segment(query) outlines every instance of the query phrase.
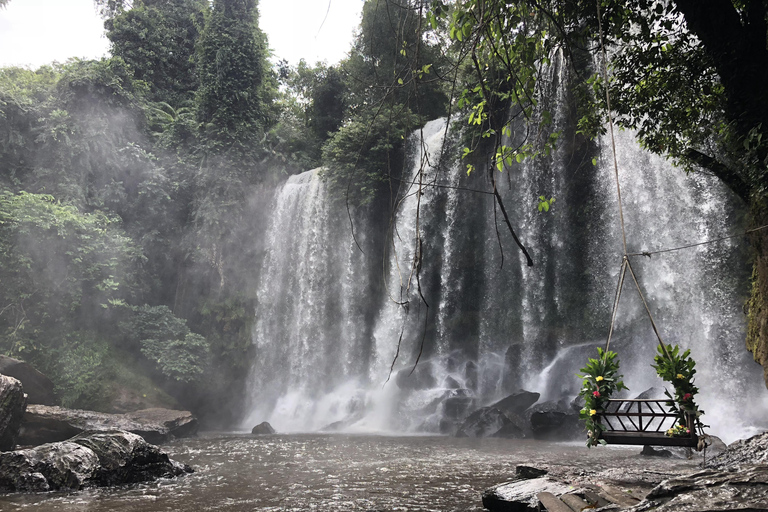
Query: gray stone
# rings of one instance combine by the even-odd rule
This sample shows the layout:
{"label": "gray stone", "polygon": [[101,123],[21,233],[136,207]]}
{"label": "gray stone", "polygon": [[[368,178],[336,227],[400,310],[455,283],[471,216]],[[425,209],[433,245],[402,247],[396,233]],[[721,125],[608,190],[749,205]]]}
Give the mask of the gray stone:
{"label": "gray stone", "polygon": [[454,396],[446,398],[443,402],[443,417],[447,419],[456,420],[464,419],[475,404],[475,400],[473,397],[463,396]]}
{"label": "gray stone", "polygon": [[706,466],[710,468],[721,469],[725,469],[741,465],[768,464],[768,432],[765,432],[744,440],[738,440],[727,447],[724,451],[707,461]]}
{"label": "gray stone", "polygon": [[489,437],[496,433],[506,426],[512,423],[506,415],[500,410],[492,407],[483,407],[470,414],[459,427],[455,437],[470,437],[474,438],[481,437]]}
{"label": "gray stone", "polygon": [[258,435],[264,435],[275,434],[276,430],[267,422],[263,422],[252,428],[251,434]]}
{"label": "gray stone", "polygon": [[69,440],[93,451],[98,458],[99,466],[91,478],[96,485],[104,486],[149,481],[162,477],[169,478],[192,472],[191,468],[170,459],[167,454],[154,445],[146,442],[141,436],[129,432],[117,431],[107,432],[86,432]]}
{"label": "gray stone", "polygon": [[21,382],[25,393],[28,395],[27,400],[27,404],[57,405],[59,401],[54,391],[54,384],[49,378],[27,363],[4,355],[0,355],[0,374],[6,375],[15,378]]}
{"label": "gray stone", "polygon": [[551,401],[533,405],[526,413],[529,419],[534,439],[561,441],[583,439],[585,435],[583,424],[579,421],[578,413],[570,405],[570,400],[565,399],[558,401]]}
{"label": "gray stone", "polygon": [[706,470],[666,480],[653,489],[643,502],[626,510],[633,512],[643,512],[652,510],[656,512],[678,512],[685,511],[708,512],[718,512],[730,510],[736,510],[744,512],[763,511],[768,510],[768,465],[742,466],[741,468],[728,471]]}
{"label": "gray stone", "polygon": [[62,441],[86,431],[98,431],[121,430],[131,432],[141,436],[149,443],[156,444],[167,442],[175,438],[189,437],[197,433],[198,421],[190,412],[155,408],[123,414],[109,414],[90,411],[67,409],[54,406],[32,405],[27,408],[18,442],[27,445],[34,445]]}
{"label": "gray stone", "polygon": [[0,375],[0,451],[12,450],[15,446],[23,419],[26,407],[26,396],[23,390],[22,383],[18,380],[12,377]]}
{"label": "gray stone", "polygon": [[539,478],[523,479],[497,485],[484,491],[482,495],[482,502],[484,507],[493,512],[539,512],[539,501],[536,494],[543,492],[549,492],[555,495],[560,495],[569,491],[569,486],[543,476]]}
{"label": "gray stone", "polygon": [[69,441],[45,444],[34,448],[0,453],[0,492],[33,492],[63,490],[76,490],[91,486],[114,485],[147,481],[162,477],[178,476],[193,471],[189,467],[172,461],[157,447],[147,443],[139,436],[128,432],[115,431],[92,433],[75,437]]}
{"label": "gray stone", "polygon": [[0,453],[0,492],[32,492],[60,490],[75,490],[83,488],[99,467],[98,458],[92,450],[72,442],[62,442],[41,445],[35,448]]}
{"label": "gray stone", "polygon": [[508,414],[519,415],[538,401],[540,394],[535,392],[531,392],[521,389],[501,400],[491,405],[491,407],[495,407]]}

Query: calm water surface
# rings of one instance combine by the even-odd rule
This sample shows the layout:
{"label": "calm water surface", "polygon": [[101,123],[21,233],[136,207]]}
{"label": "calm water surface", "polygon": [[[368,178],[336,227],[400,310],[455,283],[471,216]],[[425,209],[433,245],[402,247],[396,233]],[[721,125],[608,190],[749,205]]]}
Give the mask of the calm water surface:
{"label": "calm water surface", "polygon": [[363,510],[402,511],[482,511],[481,492],[487,487],[513,478],[516,464],[575,465],[585,480],[619,468],[633,472],[667,471],[670,466],[693,465],[684,460],[662,461],[638,456],[639,448],[604,448],[588,450],[581,444],[563,444],[495,439],[461,439],[446,437],[397,437],[362,435],[333,435],[309,434],[256,437],[249,434],[205,433],[196,438],[180,440],[165,446],[174,459],[192,465],[197,472],[184,477],[128,487],[89,490],[72,493],[17,495],[0,495],[0,510],[68,511],[142,511],[338,511]]}

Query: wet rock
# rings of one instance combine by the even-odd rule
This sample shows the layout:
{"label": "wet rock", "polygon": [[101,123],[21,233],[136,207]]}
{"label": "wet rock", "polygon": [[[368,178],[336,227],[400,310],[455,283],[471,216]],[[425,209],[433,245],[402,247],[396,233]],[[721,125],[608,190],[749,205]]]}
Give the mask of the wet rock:
{"label": "wet rock", "polygon": [[524,349],[524,344],[512,344],[505,353],[504,373],[502,379],[502,389],[508,393],[519,388],[523,385],[521,376],[523,372],[521,367],[521,363],[524,359],[523,353]]}
{"label": "wet rock", "polygon": [[461,420],[467,417],[469,413],[475,405],[475,401],[474,397],[460,396],[447,397],[443,402],[443,417],[452,420]]}
{"label": "wet rock", "polygon": [[633,512],[643,512],[652,510],[656,512],[677,512],[681,511],[716,512],[731,510],[749,511],[768,510],[768,465],[758,465],[754,466],[743,466],[737,470],[723,471],[710,469],[666,480],[653,489],[642,503],[625,510]]}
{"label": "wet rock", "polygon": [[[267,422],[263,422],[253,427],[251,434],[258,435],[262,435],[275,434],[276,430]],[[341,428],[341,426],[338,427]]]}
{"label": "wet rock", "polygon": [[502,411],[496,408],[490,407],[483,407],[470,414],[459,427],[456,433],[456,437],[489,437],[500,431],[504,427],[513,424]]}
{"label": "wet rock", "polygon": [[58,398],[54,392],[54,384],[49,378],[27,363],[4,355],[0,355],[0,374],[6,375],[14,378],[20,381],[27,396],[27,404],[57,405],[59,403]]}
{"label": "wet rock", "polygon": [[670,458],[673,456],[672,452],[666,449],[657,449],[652,447],[648,445],[644,445],[640,455],[645,456],[657,457]]}
{"label": "wet rock", "polygon": [[58,443],[45,444],[35,448],[0,453],[0,492],[33,492],[59,490],[75,490],[83,488],[99,467],[98,458],[92,450],[72,442],[62,442]]}
{"label": "wet rock", "polygon": [[539,478],[544,476],[548,474],[547,470],[530,466],[522,465],[517,465],[515,469],[515,474],[518,479],[528,479]]}
{"label": "wet rock", "polygon": [[529,417],[530,425],[534,438],[544,440],[575,440],[584,438],[584,428],[578,417],[578,412],[571,407],[569,400],[563,399],[559,401],[551,401],[533,405],[526,413]]}
{"label": "wet rock", "polygon": [[150,409],[123,414],[109,414],[90,411],[68,409],[55,406],[31,405],[27,409],[19,438],[19,444],[32,445],[62,441],[86,431],[124,430],[142,436],[148,443],[157,444],[167,442],[175,438],[188,437],[197,433],[198,421],[189,411],[176,411],[165,409]]}
{"label": "wet rock", "polygon": [[497,431],[490,436],[492,437],[508,439],[522,439],[530,437],[528,433],[524,429],[512,422],[504,425]]}
{"label": "wet rock", "polygon": [[447,376],[444,380],[442,384],[442,387],[448,389],[459,389],[464,387],[454,378],[450,376]]}
{"label": "wet rock", "polygon": [[478,381],[478,369],[477,364],[473,361],[467,361],[466,366],[465,364],[464,372],[466,387],[472,390],[476,390]]}
{"label": "wet rock", "polygon": [[62,490],[77,490],[88,486],[114,485],[152,480],[162,477],[178,476],[193,471],[189,467],[172,461],[158,447],[148,444],[140,436],[126,432],[114,431],[87,434],[62,442],[45,444],[34,448],[0,453],[0,492],[32,492]]}
{"label": "wet rock", "polygon": [[400,389],[407,390],[415,390],[430,389],[436,387],[437,382],[432,373],[432,365],[426,362],[422,362],[414,369],[412,374],[410,368],[406,368],[399,371],[395,378],[395,383]]}
{"label": "wet rock", "polygon": [[521,389],[503,399],[491,405],[491,407],[495,407],[508,414],[518,415],[522,413],[538,401],[540,394],[535,392],[531,392]]}
{"label": "wet rock", "polygon": [[484,507],[493,512],[539,512],[539,501],[536,494],[543,492],[549,492],[555,495],[561,495],[570,490],[567,485],[545,477],[522,479],[497,485],[484,491],[482,495],[482,502]]}
{"label": "wet rock", "polygon": [[12,450],[15,446],[23,419],[26,407],[26,396],[24,392],[20,381],[12,377],[0,375],[0,451]]}
{"label": "wet rock", "polygon": [[747,439],[737,441],[728,446],[723,452],[707,461],[706,466],[710,468],[721,469],[725,469],[741,465],[768,464],[768,431]]}
{"label": "wet rock", "polygon": [[172,439],[191,437],[197,434],[199,426],[198,420],[191,412],[159,408],[150,408],[126,413],[121,416],[145,426],[145,430],[136,430],[135,433],[141,436],[148,442],[154,444],[164,443]]}
{"label": "wet rock", "polygon": [[160,450],[157,446],[147,443],[141,436],[127,432],[117,431],[109,432],[86,432],[68,440],[85,447],[94,452],[98,458],[99,466],[90,479],[97,485],[104,486],[151,481],[161,477],[168,478],[193,472],[189,466],[171,460],[166,453]]}
{"label": "wet rock", "polygon": [[[651,399],[665,399],[666,397],[662,388],[651,387],[633,398],[634,399],[644,400]],[[624,403],[621,408],[621,412],[626,412],[632,407],[631,403]],[[648,412],[652,409],[650,409],[644,403],[641,408],[643,410],[640,412]],[[654,405],[653,410],[659,413],[658,407]],[[637,412],[637,408],[636,404],[632,412]]]}

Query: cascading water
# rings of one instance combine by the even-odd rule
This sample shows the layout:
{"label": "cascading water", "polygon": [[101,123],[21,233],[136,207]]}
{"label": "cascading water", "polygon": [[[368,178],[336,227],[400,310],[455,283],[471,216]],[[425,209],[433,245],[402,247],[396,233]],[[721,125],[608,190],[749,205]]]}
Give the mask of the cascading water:
{"label": "cascading water", "polygon": [[[253,334],[255,349],[246,426],[265,420],[284,432],[328,428],[352,431],[439,431],[445,420],[457,420],[472,407],[484,405],[521,387],[542,393],[541,401],[574,396],[580,385],[575,373],[605,340],[616,283],[623,253],[609,140],[579,145],[568,122],[568,99],[556,68],[551,81],[563,141],[551,159],[520,163],[495,178],[510,217],[536,263],[528,268],[510,239],[491,194],[461,190],[492,191],[488,176],[478,170],[467,178],[449,145],[444,147],[446,120],[432,121],[412,136],[395,219],[386,239],[382,271],[370,272],[371,265],[381,266],[381,255],[361,254],[352,237],[345,207],[330,200],[316,169],[290,178],[276,196],[258,293],[259,305]],[[700,401],[715,432],[727,440],[741,434],[768,409],[760,371],[744,348],[745,318],[741,310],[748,279],[744,241],[736,239],[632,261],[665,342],[691,348],[699,369]],[[705,175],[688,176],[640,148],[630,133],[618,132],[617,141],[629,252],[654,251],[737,232],[741,213],[733,197],[719,182]],[[632,282],[626,281],[612,348],[619,352],[625,379],[635,395],[652,386],[663,387],[650,366],[657,342]],[[539,212],[536,207],[539,195],[557,198],[550,212]],[[364,226],[357,226],[357,238],[380,236]],[[753,416],[735,412],[749,402]],[[385,281],[385,286],[374,286],[372,276]]]}

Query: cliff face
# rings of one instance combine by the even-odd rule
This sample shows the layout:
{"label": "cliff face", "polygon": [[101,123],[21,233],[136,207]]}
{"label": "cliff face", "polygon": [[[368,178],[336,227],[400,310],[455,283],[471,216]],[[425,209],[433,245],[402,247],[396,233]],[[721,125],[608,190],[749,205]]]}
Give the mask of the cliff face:
{"label": "cliff face", "polygon": [[[747,349],[752,353],[756,362],[763,366],[765,383],[768,388],[768,305],[766,301],[768,297],[768,234],[765,229],[752,234],[752,244],[755,249],[755,257],[753,269],[751,294],[747,303],[748,313],[748,326],[746,342]],[[753,207],[755,225],[760,226],[768,224],[768,212],[764,204]]]}

